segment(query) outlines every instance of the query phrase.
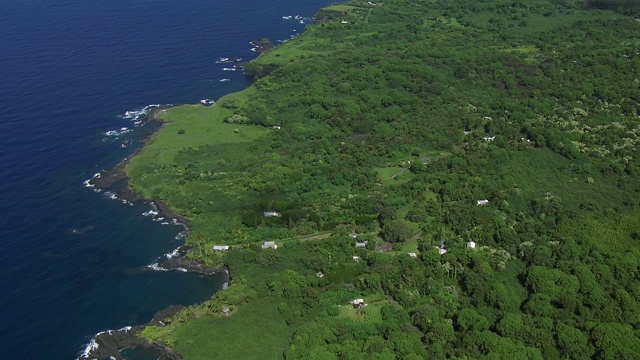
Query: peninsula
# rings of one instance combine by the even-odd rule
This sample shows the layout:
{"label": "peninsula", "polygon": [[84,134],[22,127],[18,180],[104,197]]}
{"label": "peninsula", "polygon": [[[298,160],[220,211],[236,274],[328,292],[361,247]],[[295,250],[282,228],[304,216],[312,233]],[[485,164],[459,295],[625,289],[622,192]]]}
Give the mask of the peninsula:
{"label": "peninsula", "polygon": [[187,257],[210,266],[227,265],[232,279],[229,287],[207,301],[156,321],[141,331],[139,337],[171,348],[184,359],[498,359],[634,359],[640,354],[640,80],[640,11],[632,2],[610,1],[493,0],[444,2],[396,0],[380,2],[353,0],[323,8],[303,34],[267,51],[245,67],[257,80],[246,90],[220,98],[214,106],[186,105],[159,110],[157,116],[167,123],[126,166],[130,186],[146,198],[158,200],[190,222]]}

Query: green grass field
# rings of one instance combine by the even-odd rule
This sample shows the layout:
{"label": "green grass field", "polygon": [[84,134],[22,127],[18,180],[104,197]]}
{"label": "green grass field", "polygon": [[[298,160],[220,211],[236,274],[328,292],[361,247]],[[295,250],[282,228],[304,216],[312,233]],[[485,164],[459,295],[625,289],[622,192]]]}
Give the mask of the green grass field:
{"label": "green grass field", "polygon": [[[268,131],[265,127],[223,123],[224,118],[233,115],[232,111],[216,105],[208,107],[200,105],[183,105],[163,111],[160,116],[167,123],[163,129],[156,133],[146,146],[141,154],[133,159],[129,169],[134,171],[135,167],[140,163],[151,161],[161,164],[172,163],[177,152],[183,149],[191,147],[196,148],[202,145],[247,142],[254,140]],[[245,91],[222,99],[242,99]]]}
{"label": "green grass field", "polygon": [[197,359],[254,360],[282,359],[282,351],[288,347],[292,335],[295,329],[295,325],[287,325],[285,321],[285,315],[280,313],[271,299],[265,298],[241,307],[229,317],[220,317],[216,315],[206,315],[191,321],[169,335],[170,342],[174,344],[174,349],[180,353],[184,359],[199,360]]}

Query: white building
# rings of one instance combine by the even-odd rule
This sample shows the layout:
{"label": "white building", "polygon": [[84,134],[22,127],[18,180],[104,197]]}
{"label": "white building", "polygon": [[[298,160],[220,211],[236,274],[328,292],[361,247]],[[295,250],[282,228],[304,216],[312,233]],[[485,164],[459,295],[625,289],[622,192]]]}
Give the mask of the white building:
{"label": "white building", "polygon": [[279,217],[282,215],[278,212],[274,211],[263,211],[263,215],[265,218],[274,217]]}
{"label": "white building", "polygon": [[264,242],[263,246],[262,244],[262,249],[269,249],[267,248],[277,249],[277,246],[274,241],[267,241],[269,242]]}

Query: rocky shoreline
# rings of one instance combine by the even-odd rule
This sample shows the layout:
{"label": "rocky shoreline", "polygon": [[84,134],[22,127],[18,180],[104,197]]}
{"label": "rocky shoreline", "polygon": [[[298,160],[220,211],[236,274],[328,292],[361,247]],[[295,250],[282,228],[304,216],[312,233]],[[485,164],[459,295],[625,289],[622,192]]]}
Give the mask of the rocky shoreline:
{"label": "rocky shoreline", "polygon": [[147,325],[162,326],[167,319],[172,317],[184,309],[184,306],[176,305],[156,313],[151,321],[144,325],[132,327],[127,327],[117,330],[109,330],[98,333],[92,341],[83,355],[78,359],[108,359],[125,360],[120,351],[137,347],[148,349],[152,348],[158,353],[159,359],[168,360],[179,360],[183,358],[170,348],[160,342],[155,342],[151,343],[139,336]]}
{"label": "rocky shoreline", "polygon": [[126,167],[132,158],[139,154],[143,150],[146,143],[159,131],[167,124],[161,119],[160,114],[165,110],[175,105],[160,105],[150,108],[149,112],[141,121],[145,123],[150,123],[154,122],[161,125],[144,140],[139,148],[131,155],[123,160],[117,165],[111,169],[100,173],[88,180],[88,185],[98,190],[107,191],[112,191],[121,199],[130,202],[146,201],[154,204],[162,216],[166,218],[176,219],[177,222],[183,225],[188,232],[189,224],[188,220],[171,210],[164,202],[145,198],[129,186],[129,179],[125,171]]}
{"label": "rocky shoreline", "polygon": [[[170,348],[160,342],[151,343],[139,336],[147,325],[163,326],[165,321],[184,309],[183,305],[174,305],[157,313],[149,323],[133,327],[128,326],[121,329],[104,331],[97,334],[78,359],[124,359],[120,351],[137,347],[141,347],[146,349],[153,348],[159,355],[159,359],[174,360],[181,359],[181,356]],[[150,203],[157,209],[158,215],[168,219],[174,219],[174,223],[184,227],[184,234],[188,237],[190,229],[188,220],[175,212],[163,201],[147,199],[129,186],[129,179],[125,170],[130,160],[144,149],[144,145],[159,131],[167,124],[160,117],[161,112],[175,105],[162,105],[151,107],[148,113],[142,121],[146,123],[156,122],[161,125],[146,138],[135,152],[111,169],[100,173],[87,181],[87,185],[99,191],[111,191],[121,200],[132,203],[141,201]],[[209,275],[219,272],[229,272],[225,266],[213,267],[185,257],[190,247],[182,245],[178,250],[178,255],[159,261],[159,266],[168,270],[177,269]]]}

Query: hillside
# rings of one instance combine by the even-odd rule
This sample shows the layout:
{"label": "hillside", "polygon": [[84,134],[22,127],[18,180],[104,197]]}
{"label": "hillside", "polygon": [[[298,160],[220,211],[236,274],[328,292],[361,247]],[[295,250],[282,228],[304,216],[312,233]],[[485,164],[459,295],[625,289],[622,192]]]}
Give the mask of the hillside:
{"label": "hillside", "polygon": [[[636,11],[621,1],[615,6],[573,1],[461,1],[451,2],[390,0],[383,2],[351,1],[323,8],[305,33],[261,55],[245,69],[257,79],[249,89],[220,99],[214,107],[186,106],[168,109],[161,117],[170,122],[127,167],[132,186],[150,198],[161,199],[191,221],[190,256],[209,264],[222,262],[229,266],[233,280],[230,288],[201,305],[190,308],[165,327],[148,327],[144,336],[167,343],[188,359],[224,358],[229,359],[420,359],[427,358],[632,359],[640,355],[640,166],[638,137],[640,129],[640,22],[628,15]],[[355,310],[349,301],[362,298],[369,305]],[[263,241],[276,241],[277,250],[260,248]],[[226,253],[212,250],[215,244],[232,245]],[[362,249],[355,242],[368,242]]]}

